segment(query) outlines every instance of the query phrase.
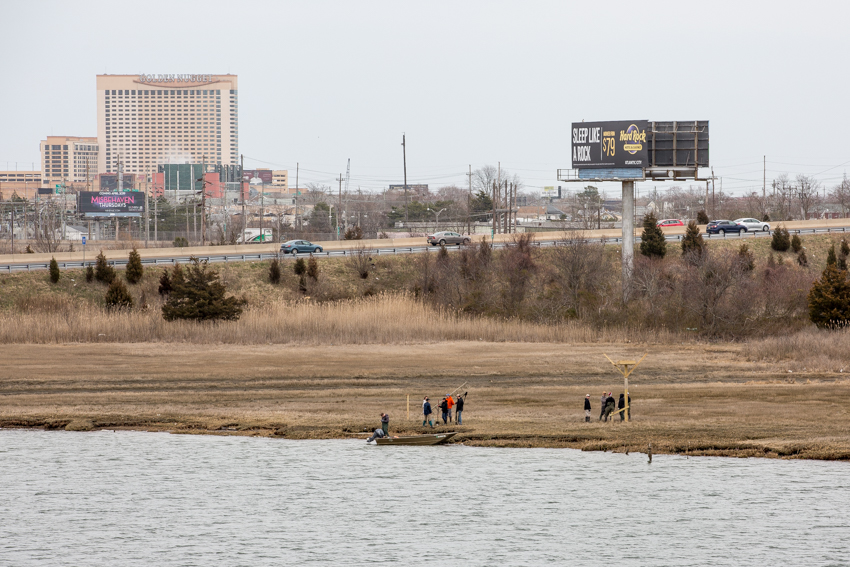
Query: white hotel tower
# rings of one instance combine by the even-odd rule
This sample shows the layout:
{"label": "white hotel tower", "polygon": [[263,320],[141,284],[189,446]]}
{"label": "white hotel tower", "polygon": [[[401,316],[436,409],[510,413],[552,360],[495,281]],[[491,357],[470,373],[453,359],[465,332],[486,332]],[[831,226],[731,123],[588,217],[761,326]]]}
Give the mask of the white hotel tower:
{"label": "white hotel tower", "polygon": [[121,160],[124,172],[147,176],[157,172],[157,164],[178,163],[201,163],[205,158],[207,164],[238,165],[238,98],[237,77],[233,75],[97,75],[97,108],[98,172],[115,172],[117,160]]}

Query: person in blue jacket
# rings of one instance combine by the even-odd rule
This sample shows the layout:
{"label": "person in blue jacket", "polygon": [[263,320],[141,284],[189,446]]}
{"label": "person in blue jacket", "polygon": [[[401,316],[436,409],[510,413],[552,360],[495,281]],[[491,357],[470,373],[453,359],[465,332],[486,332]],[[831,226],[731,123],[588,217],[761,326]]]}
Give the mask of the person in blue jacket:
{"label": "person in blue jacket", "polygon": [[426,421],[433,429],[433,420],[431,416],[432,412],[431,405],[427,396],[423,399],[423,413],[424,417],[422,426],[426,426]]}

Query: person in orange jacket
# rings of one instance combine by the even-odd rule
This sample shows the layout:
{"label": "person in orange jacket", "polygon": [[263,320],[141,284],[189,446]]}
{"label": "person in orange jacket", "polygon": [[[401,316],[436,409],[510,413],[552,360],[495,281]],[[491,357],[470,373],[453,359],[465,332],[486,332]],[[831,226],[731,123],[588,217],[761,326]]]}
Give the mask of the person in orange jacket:
{"label": "person in orange jacket", "polygon": [[447,395],[446,397],[448,408],[448,421],[451,422],[452,420],[452,409],[455,404],[455,402],[451,396],[452,395]]}

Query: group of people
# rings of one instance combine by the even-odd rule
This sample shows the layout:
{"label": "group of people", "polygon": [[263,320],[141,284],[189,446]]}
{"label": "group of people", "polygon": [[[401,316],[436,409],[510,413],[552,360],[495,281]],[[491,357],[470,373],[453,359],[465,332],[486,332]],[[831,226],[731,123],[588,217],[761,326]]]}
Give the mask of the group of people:
{"label": "group of people", "polygon": [[[626,398],[625,394],[621,393],[617,401],[613,396],[613,392],[603,392],[600,401],[600,413],[599,420],[607,422],[612,413],[619,410],[620,420],[624,422],[627,412],[629,420],[631,420],[631,397],[628,395],[628,409],[626,406]],[[584,401],[585,421],[590,422],[592,407],[591,409],[590,395],[587,394]]]}
{"label": "group of people", "polygon": [[[453,417],[458,425],[462,425],[462,414],[468,392],[466,392],[462,395],[458,395],[456,400],[449,393],[444,397],[438,406],[442,413],[442,419],[445,425],[452,421]],[[375,429],[372,435],[367,439],[367,443],[370,443],[376,439],[380,438],[389,437],[389,415],[386,413],[381,413],[381,429]],[[432,428],[434,427],[433,410],[428,397],[425,396],[423,402],[423,413],[424,417],[422,425],[428,424]]]}
{"label": "group of people", "polygon": [[[445,425],[452,421],[453,418],[452,413],[454,409],[454,415],[457,425],[462,425],[462,414],[464,407],[465,401],[468,391],[462,395],[458,395],[456,401],[449,393],[444,397],[438,406],[442,414],[442,419]],[[433,428],[433,410],[428,397],[426,395],[423,400],[423,421],[422,426],[429,425]]]}

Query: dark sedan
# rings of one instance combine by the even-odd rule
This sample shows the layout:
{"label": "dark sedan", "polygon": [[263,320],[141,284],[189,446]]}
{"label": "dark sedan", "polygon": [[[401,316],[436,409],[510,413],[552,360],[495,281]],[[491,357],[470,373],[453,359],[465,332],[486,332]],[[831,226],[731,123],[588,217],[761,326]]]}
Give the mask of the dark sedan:
{"label": "dark sedan", "polygon": [[322,252],[324,249],[320,246],[305,240],[292,240],[281,244],[280,251],[285,254],[289,253],[297,255],[299,253],[309,253]]}
{"label": "dark sedan", "polygon": [[719,234],[723,235],[728,232],[735,232],[740,234],[740,232],[747,232],[747,227],[741,224],[728,220],[718,220],[709,222],[706,229],[707,234]]}

